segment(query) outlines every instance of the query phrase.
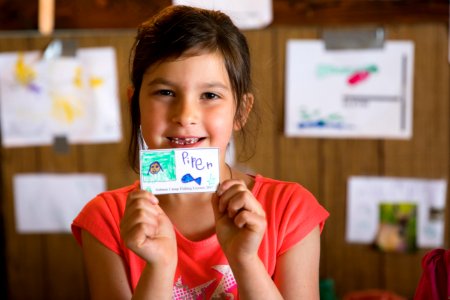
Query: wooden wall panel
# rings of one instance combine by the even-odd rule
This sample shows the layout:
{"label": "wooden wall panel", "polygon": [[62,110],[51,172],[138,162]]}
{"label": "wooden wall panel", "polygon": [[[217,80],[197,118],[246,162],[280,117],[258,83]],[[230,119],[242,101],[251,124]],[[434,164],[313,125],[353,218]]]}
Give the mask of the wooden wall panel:
{"label": "wooden wall panel", "polygon": [[323,165],[320,176],[321,186],[320,194],[324,204],[331,214],[323,233],[322,244],[323,269],[322,276],[335,279],[337,293],[342,294],[348,291],[383,286],[379,276],[375,275],[383,272],[382,258],[379,252],[373,250],[370,246],[353,244],[348,244],[345,239],[347,192],[347,181],[350,176],[357,175],[379,175],[380,171],[379,162],[379,147],[377,141],[363,140],[335,140],[331,139],[322,141],[322,150],[317,159],[321,160]]}
{"label": "wooden wall panel", "polygon": [[[259,119],[259,123],[249,123],[249,139],[254,139],[255,143],[254,150],[252,149],[253,145],[250,143],[246,144],[255,155],[248,160],[238,161],[237,164],[240,168],[251,173],[259,173],[268,176],[275,176],[275,170],[276,166],[273,162],[273,157],[277,156],[275,147],[276,143],[274,106],[276,101],[273,96],[275,77],[273,73],[276,61],[273,52],[272,36],[270,31],[249,31],[244,33],[248,39],[252,60],[252,66],[253,82],[255,90],[255,110]],[[236,151],[240,151],[242,144],[242,140],[237,139],[236,146]],[[258,130],[254,131],[256,125]]]}
{"label": "wooden wall panel", "polygon": [[[283,136],[284,120],[284,75],[286,40],[293,38],[318,38],[321,30],[317,27],[279,26],[262,30],[245,32],[250,43],[257,100],[261,107],[261,128],[254,157],[241,165],[242,168],[268,176],[298,182],[308,188],[331,213],[322,236],[321,277],[334,278],[337,294],[341,296],[350,291],[372,288],[391,289],[410,298],[413,294],[420,274],[420,260],[426,250],[406,255],[384,254],[374,250],[370,246],[345,243],[345,231],[347,180],[350,175],[365,175],[440,178],[448,179],[450,166],[449,148],[450,142],[450,102],[447,28],[442,22],[407,26],[386,26],[389,39],[412,39],[416,44],[414,91],[414,137],[408,141],[382,140],[288,138]],[[80,47],[103,46],[114,46],[117,54],[124,140],[119,144],[72,145],[68,154],[56,154],[51,147],[37,147],[10,149],[2,148],[2,194],[1,205],[4,212],[9,299],[86,299],[88,294],[80,250],[70,234],[18,234],[15,229],[12,183],[13,175],[25,172],[100,172],[107,176],[108,188],[115,188],[132,182],[138,177],[128,168],[126,159],[128,124],[126,90],[128,82],[128,55],[135,31],[100,31],[82,32],[59,32],[57,37],[77,39]],[[6,35],[0,37],[0,51],[10,51],[42,49],[50,39],[36,36],[22,35]]]}
{"label": "wooden wall panel", "polygon": [[311,39],[318,38],[319,34],[318,29],[311,27],[302,27],[298,28],[290,27],[281,27],[274,30],[274,40],[273,42],[276,46],[274,55],[277,59],[276,78],[276,93],[275,91],[276,105],[275,109],[276,117],[276,151],[278,159],[273,159],[276,166],[276,177],[285,180],[299,182],[317,196],[320,190],[319,185],[320,161],[316,159],[320,148],[320,141],[317,139],[300,139],[286,138],[284,135],[284,93],[285,63],[285,57],[286,49],[285,44],[288,39]]}
{"label": "wooden wall panel", "polygon": [[[15,231],[12,179],[15,174],[28,172],[39,173],[45,172],[64,173],[79,172],[83,173],[90,172],[106,174],[108,188],[116,188],[133,182],[138,177],[127,167],[126,156],[127,145],[124,138],[123,143],[105,144],[71,145],[68,153],[56,153],[52,147],[41,147],[6,149],[2,148],[3,163],[2,170],[4,191],[3,195],[4,203],[6,235],[6,250],[7,270],[9,289],[9,299],[88,299],[88,290],[83,268],[81,251],[71,234],[20,234]],[[126,91],[128,80],[128,55],[134,32],[117,32],[112,35],[98,32],[94,34],[86,32],[68,33],[61,33],[54,37],[65,39],[76,39],[80,47],[112,46],[116,48],[118,64],[118,70],[121,78],[120,89],[123,130],[125,137],[128,126]],[[50,39],[36,36],[19,36],[9,35],[0,39],[0,51],[35,50],[44,49]],[[61,195],[61,201],[64,201],[64,195]],[[36,202],[40,200],[37,194]]]}
{"label": "wooden wall panel", "polygon": [[43,263],[44,240],[43,236],[39,234],[18,236],[15,231],[15,220],[13,203],[11,200],[13,197],[13,180],[12,175],[16,172],[26,172],[30,170],[37,169],[38,164],[37,153],[37,149],[29,148],[27,149],[18,149],[14,153],[3,151],[2,156],[5,159],[2,161],[3,183],[2,205],[5,213],[5,227],[7,272],[9,289],[14,286],[17,290],[20,286],[26,286],[29,288],[20,290],[21,297],[15,297],[14,294],[9,294],[9,299],[23,299],[35,297],[42,298],[45,284],[43,276],[45,267]]}
{"label": "wooden wall panel", "polygon": [[277,69],[277,82],[275,94],[277,98],[276,113],[278,131],[277,158],[283,158],[277,161],[277,177],[300,182],[312,191],[331,214],[322,237],[321,277],[329,277],[334,279],[337,293],[341,296],[351,291],[375,288],[388,289],[410,298],[414,293],[421,271],[420,261],[427,249],[423,249],[413,254],[387,254],[376,251],[370,246],[345,243],[345,229],[347,186],[347,177],[356,175],[393,176],[449,179],[449,122],[450,114],[449,105],[450,95],[449,88],[447,32],[444,24],[434,23],[396,26],[392,25],[386,27],[388,39],[403,39],[414,40],[416,47],[414,90],[414,137],[408,141],[390,140],[337,140],[331,139],[289,138],[283,137],[284,63],[285,42],[290,38],[316,38],[320,35],[312,27],[278,27],[273,31],[278,60]]}
{"label": "wooden wall panel", "polygon": [[[318,25],[316,26],[351,24],[372,23],[376,24],[383,23],[397,24],[401,23],[434,22],[448,22],[448,0],[426,0],[367,1],[355,0],[272,0],[273,12],[273,25]],[[134,28],[144,20],[164,7],[171,5],[172,1],[168,0],[154,0],[150,1],[140,0],[89,0],[67,1],[60,0],[55,2],[55,29],[121,28]],[[38,29],[38,1],[31,1],[0,0],[0,30],[23,30]]]}
{"label": "wooden wall panel", "polygon": [[[388,176],[416,177],[434,179],[449,178],[450,134],[449,130],[450,112],[448,52],[448,43],[443,43],[448,37],[446,26],[429,25],[399,26],[387,29],[389,36],[393,39],[407,39],[415,42],[414,111],[413,136],[411,140],[405,141],[385,141],[383,146],[384,158],[384,174]],[[416,253],[408,255],[386,255],[385,284],[386,288],[392,289],[408,296],[412,296],[411,286],[416,286],[418,281],[421,270],[420,262],[425,251],[421,250]],[[448,249],[448,233],[447,229],[446,243]],[[447,200],[447,221],[449,203]]]}

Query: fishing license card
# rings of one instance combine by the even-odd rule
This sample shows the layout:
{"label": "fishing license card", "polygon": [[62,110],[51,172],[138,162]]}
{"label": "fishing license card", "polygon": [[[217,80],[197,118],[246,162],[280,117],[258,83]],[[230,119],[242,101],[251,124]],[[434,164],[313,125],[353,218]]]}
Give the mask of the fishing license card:
{"label": "fishing license card", "polygon": [[140,179],[141,189],[146,190],[154,194],[184,193],[215,192],[218,186],[220,177],[219,166],[219,148],[176,148],[174,149],[144,150],[140,150]]}

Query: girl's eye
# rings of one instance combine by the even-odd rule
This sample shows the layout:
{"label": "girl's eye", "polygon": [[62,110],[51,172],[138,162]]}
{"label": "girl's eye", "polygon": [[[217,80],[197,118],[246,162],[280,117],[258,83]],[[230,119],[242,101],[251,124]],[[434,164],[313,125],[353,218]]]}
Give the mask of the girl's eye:
{"label": "girl's eye", "polygon": [[217,99],[220,97],[216,94],[211,92],[207,92],[202,95],[202,99],[212,100]]}
{"label": "girl's eye", "polygon": [[174,96],[174,92],[173,92],[169,90],[160,90],[156,92],[158,93],[156,94],[158,94],[162,96]]}

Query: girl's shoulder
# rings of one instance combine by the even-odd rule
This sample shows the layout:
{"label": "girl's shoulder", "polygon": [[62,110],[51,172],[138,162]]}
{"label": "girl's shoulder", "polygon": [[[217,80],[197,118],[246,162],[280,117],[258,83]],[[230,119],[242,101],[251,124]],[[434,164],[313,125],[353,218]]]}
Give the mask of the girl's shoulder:
{"label": "girl's shoulder", "polygon": [[128,194],[130,192],[140,187],[140,183],[138,180],[133,183],[133,184],[115,189],[105,191],[99,194],[99,196],[107,197],[114,196],[118,196],[120,197],[125,196],[125,198]]}
{"label": "girl's shoulder", "polygon": [[139,187],[139,181],[133,182],[133,184],[115,189],[105,191],[97,195],[91,200],[86,204],[85,208],[90,210],[95,209],[118,210],[120,211],[124,209],[127,197],[129,193]]}
{"label": "girl's shoulder", "polygon": [[307,189],[300,184],[296,182],[287,181],[265,177],[259,174],[251,176],[254,178],[254,183],[252,189],[252,191],[255,196],[257,195],[269,193],[271,194],[273,193],[279,196],[283,195],[286,196],[301,195],[303,196],[314,197]]}
{"label": "girl's shoulder", "polygon": [[325,221],[329,215],[328,211],[323,207],[313,194],[299,183],[274,179],[256,175],[255,177],[255,183],[252,191],[255,197],[262,205],[266,212],[267,218],[269,223],[278,224],[277,226],[284,226],[283,224],[291,228],[299,228],[299,236],[303,237],[314,227],[319,225],[321,231]]}

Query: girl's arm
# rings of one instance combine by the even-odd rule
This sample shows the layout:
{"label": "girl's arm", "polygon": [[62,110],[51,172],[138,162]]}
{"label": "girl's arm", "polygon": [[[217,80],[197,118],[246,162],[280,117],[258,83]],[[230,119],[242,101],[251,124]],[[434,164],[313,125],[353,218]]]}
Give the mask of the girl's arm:
{"label": "girl's arm", "polygon": [[129,194],[124,214],[120,225],[121,237],[128,248],[147,262],[133,294],[127,277],[124,263],[121,257],[101,244],[96,238],[83,230],[82,235],[82,245],[89,286],[92,299],[172,299],[172,286],[177,262],[176,245],[176,239],[171,222],[159,206],[158,201],[152,194],[144,191],[134,191]]}
{"label": "girl's arm", "polygon": [[89,288],[91,299],[131,299],[131,291],[126,274],[124,265],[120,257],[115,253],[108,249],[95,238],[85,230],[82,230],[82,247],[84,262]]}
{"label": "girl's arm", "polygon": [[258,250],[267,226],[265,213],[260,204],[248,189],[243,181],[234,179],[223,182],[219,187],[217,193],[213,198],[212,202],[216,223],[216,231],[219,242],[227,258],[236,280],[240,299],[256,299],[261,300],[266,299],[271,300],[282,299],[280,292],[272,279],[269,275],[258,255]]}
{"label": "girl's arm", "polygon": [[318,226],[301,241],[278,258],[273,282],[259,257],[255,257],[232,267],[235,278],[238,283],[240,297],[243,299],[297,299],[319,300],[319,268],[320,246],[320,230]]}
{"label": "girl's arm", "polygon": [[265,214],[259,203],[246,188],[244,183],[232,179],[223,183],[218,190],[218,196],[213,198],[213,205],[216,221],[216,230],[219,241],[232,269],[238,285],[240,299],[319,299],[319,285],[318,281],[320,249],[320,231],[318,226],[311,231],[305,238],[278,258],[273,281],[258,255],[258,251],[266,226]]}
{"label": "girl's arm", "polygon": [[90,295],[90,299],[109,299],[113,300],[120,299],[172,299],[173,272],[170,267],[158,266],[154,267],[146,266],[142,274],[133,296],[129,285],[123,261],[118,255],[104,246],[95,238],[90,234],[83,230],[82,237],[84,261],[89,287]]}
{"label": "girl's arm", "polygon": [[286,299],[319,299],[319,271],[320,249],[320,230],[318,225],[305,237],[298,243],[283,254],[278,258],[274,276],[274,280],[285,300]]}
{"label": "girl's arm", "polygon": [[320,231],[318,226],[301,241],[278,258],[277,264],[273,281],[268,274],[266,269],[259,257],[255,257],[245,263],[238,264],[232,267],[239,289],[239,294],[242,299],[291,299],[296,300],[301,299],[316,300],[320,300],[319,289],[319,267],[320,245]]}

